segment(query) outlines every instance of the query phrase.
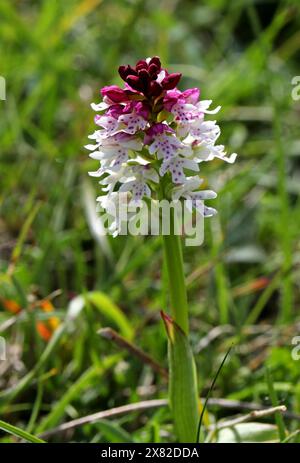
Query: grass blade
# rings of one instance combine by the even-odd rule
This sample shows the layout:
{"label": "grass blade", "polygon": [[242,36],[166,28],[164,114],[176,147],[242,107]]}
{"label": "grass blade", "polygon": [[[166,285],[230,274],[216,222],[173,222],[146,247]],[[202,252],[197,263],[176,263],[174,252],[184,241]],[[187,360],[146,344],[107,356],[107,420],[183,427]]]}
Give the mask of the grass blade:
{"label": "grass blade", "polygon": [[[274,407],[278,406],[278,401],[277,394],[274,387],[272,379],[271,374],[268,368],[266,366],[266,379],[268,387],[270,397],[273,408]],[[282,415],[278,412],[276,412],[275,415],[276,425],[277,423],[279,437],[281,442],[283,442],[286,438],[285,426],[284,423]]]}
{"label": "grass blade", "polygon": [[45,441],[21,429],[17,427],[5,422],[1,420],[0,421],[0,429],[8,433],[32,443],[46,443]]}
{"label": "grass blade", "polygon": [[230,346],[220,365],[212,382],[206,397],[201,413],[198,425],[196,443],[200,443],[200,438],[201,428],[205,411],[206,411],[208,401],[211,393],[214,387],[218,377],[232,348],[232,346]]}

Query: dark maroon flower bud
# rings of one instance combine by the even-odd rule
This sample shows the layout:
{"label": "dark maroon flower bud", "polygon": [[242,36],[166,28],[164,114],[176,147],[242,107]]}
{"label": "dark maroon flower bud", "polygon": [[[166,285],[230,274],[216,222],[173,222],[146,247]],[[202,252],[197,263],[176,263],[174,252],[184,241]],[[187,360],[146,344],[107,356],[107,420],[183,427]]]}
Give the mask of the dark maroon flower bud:
{"label": "dark maroon flower bud", "polygon": [[157,82],[155,81],[151,81],[150,84],[149,95],[155,97],[159,96],[162,93],[163,89],[161,85]]}
{"label": "dark maroon flower bud", "polygon": [[126,79],[127,75],[127,66],[123,65],[121,66],[119,66],[118,70],[120,77],[124,80]]}
{"label": "dark maroon flower bud", "polygon": [[180,74],[182,73],[171,73],[173,74],[169,74],[163,79],[162,83],[162,87],[166,90],[170,90],[176,87],[182,75]]}
{"label": "dark maroon flower bud", "polygon": [[126,65],[121,65],[118,70],[120,75],[122,79],[126,81],[126,78],[130,75],[135,75],[137,74],[135,70],[129,65],[125,66]]}
{"label": "dark maroon flower bud", "polygon": [[155,79],[155,77],[156,79],[159,71],[159,70],[157,66],[158,65],[153,64],[152,63],[149,67],[148,71],[150,76]]}
{"label": "dark maroon flower bud", "polygon": [[143,69],[147,70],[148,69],[148,65],[146,61],[144,60],[139,60],[136,65],[135,69],[138,71]]}
{"label": "dark maroon flower bud", "polygon": [[128,97],[125,91],[119,87],[115,85],[111,85],[113,86],[108,86],[104,87],[101,89],[101,93],[103,97],[108,97],[112,102],[117,103],[128,101]]}
{"label": "dark maroon flower bud", "polygon": [[143,83],[145,86],[146,88],[149,81],[150,81],[150,77],[148,73],[145,69],[141,69],[143,70],[138,71],[138,75],[140,79]]}
{"label": "dark maroon flower bud", "polygon": [[126,79],[126,81],[130,86],[132,88],[139,91],[143,91],[144,87],[142,82],[138,76],[133,75],[129,75]]}
{"label": "dark maroon flower bud", "polygon": [[152,58],[151,59],[149,62],[149,67],[151,64],[155,64],[157,67],[159,72],[161,69],[161,65],[160,58],[157,56],[156,56]]}

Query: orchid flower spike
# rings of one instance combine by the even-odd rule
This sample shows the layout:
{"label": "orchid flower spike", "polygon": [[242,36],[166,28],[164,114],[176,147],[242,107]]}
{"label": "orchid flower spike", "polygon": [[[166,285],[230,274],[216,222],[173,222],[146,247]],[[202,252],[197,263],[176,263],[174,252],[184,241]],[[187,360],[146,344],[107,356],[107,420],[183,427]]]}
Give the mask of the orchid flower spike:
{"label": "orchid flower spike", "polygon": [[[103,102],[91,105],[96,114],[95,119],[97,130],[89,137],[93,143],[86,145],[92,158],[100,161],[100,168],[95,172],[90,172],[90,175],[99,177],[105,193],[106,199],[115,198],[117,192],[128,192],[133,202],[138,203],[145,196],[156,198],[159,184],[162,178],[168,185],[169,199],[179,200],[192,197],[194,207],[197,208],[197,200],[202,202],[207,199],[213,199],[216,195],[213,191],[199,189],[202,183],[199,173],[200,164],[217,158],[232,164],[236,160],[236,154],[227,155],[223,145],[218,145],[217,141],[220,135],[220,128],[214,120],[206,120],[206,115],[216,114],[220,108],[210,109],[211,100],[200,100],[200,90],[196,87],[181,92],[177,87],[181,77],[180,73],[170,73],[161,67],[159,56],[138,61],[134,67],[128,65],[119,67],[119,73],[124,82],[123,88],[114,85],[101,88]],[[204,206],[202,210],[205,217],[215,215],[215,209]],[[107,203],[101,196],[102,204]]]}

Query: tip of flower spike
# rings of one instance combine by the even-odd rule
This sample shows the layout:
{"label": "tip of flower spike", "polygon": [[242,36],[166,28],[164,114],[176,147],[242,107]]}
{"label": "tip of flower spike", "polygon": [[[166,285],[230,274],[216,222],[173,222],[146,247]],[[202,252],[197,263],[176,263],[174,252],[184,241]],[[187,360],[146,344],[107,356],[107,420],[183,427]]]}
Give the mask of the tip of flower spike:
{"label": "tip of flower spike", "polygon": [[134,67],[127,65],[120,66],[118,70],[120,76],[133,91],[142,94],[146,97],[151,99],[156,98],[167,91],[175,88],[181,77],[181,73],[173,73],[169,74],[166,70],[162,69],[160,59],[158,56],[153,56],[155,57],[139,60]]}
{"label": "tip of flower spike", "polygon": [[159,57],[157,56],[153,56],[155,57],[149,58],[145,61],[147,61],[149,66],[154,65],[160,70],[161,68],[161,62]]}

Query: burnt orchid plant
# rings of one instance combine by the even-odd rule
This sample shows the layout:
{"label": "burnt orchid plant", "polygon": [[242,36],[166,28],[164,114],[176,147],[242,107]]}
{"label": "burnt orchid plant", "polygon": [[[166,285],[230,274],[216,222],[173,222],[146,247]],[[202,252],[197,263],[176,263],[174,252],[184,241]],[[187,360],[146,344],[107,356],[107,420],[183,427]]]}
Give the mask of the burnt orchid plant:
{"label": "burnt orchid plant", "polygon": [[[97,112],[95,119],[97,130],[89,137],[93,142],[85,146],[90,152],[90,157],[101,162],[99,169],[89,175],[99,177],[102,188],[102,194],[98,199],[102,207],[111,214],[112,209],[111,205],[117,205],[123,192],[129,199],[129,205],[135,204],[140,206],[145,198],[149,200],[188,201],[189,207],[205,217],[213,216],[217,210],[205,205],[203,201],[215,198],[217,194],[211,190],[200,189],[203,181],[199,176],[200,164],[217,158],[230,163],[235,161],[236,153],[227,156],[223,145],[216,144],[221,131],[215,120],[206,120],[206,114],[216,114],[220,108],[210,109],[211,100],[199,100],[200,92],[198,87],[180,91],[177,86],[181,78],[181,73],[170,73],[161,67],[161,63],[158,57],[138,61],[135,67],[128,65],[119,67],[119,74],[125,83],[123,88],[115,85],[103,87],[101,91],[103,99],[99,104],[92,104],[93,110]],[[162,236],[169,285],[170,315],[162,312],[169,342],[169,396],[176,434],[180,442],[195,442],[201,406],[198,396],[197,377],[193,355],[188,341],[189,329],[187,294],[184,274],[181,241],[176,225],[176,215],[172,209],[169,233]],[[119,218],[116,212],[109,229],[112,234],[117,235],[119,230]]]}

